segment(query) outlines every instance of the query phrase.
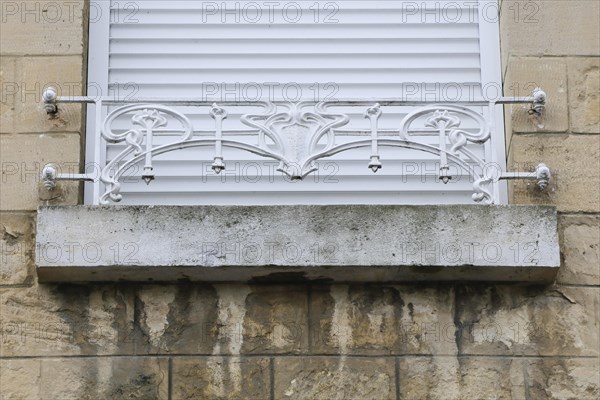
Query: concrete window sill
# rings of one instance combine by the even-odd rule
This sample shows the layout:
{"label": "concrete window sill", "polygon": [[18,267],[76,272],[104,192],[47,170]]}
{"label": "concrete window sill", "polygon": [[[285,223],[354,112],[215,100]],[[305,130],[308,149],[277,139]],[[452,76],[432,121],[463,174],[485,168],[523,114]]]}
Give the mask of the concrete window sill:
{"label": "concrete window sill", "polygon": [[132,281],[294,281],[386,282],[417,281],[514,281],[547,283],[553,281],[560,265],[556,209],[544,206],[355,206],[86,206],[42,207],[38,213],[36,257],[38,278],[41,282]]}

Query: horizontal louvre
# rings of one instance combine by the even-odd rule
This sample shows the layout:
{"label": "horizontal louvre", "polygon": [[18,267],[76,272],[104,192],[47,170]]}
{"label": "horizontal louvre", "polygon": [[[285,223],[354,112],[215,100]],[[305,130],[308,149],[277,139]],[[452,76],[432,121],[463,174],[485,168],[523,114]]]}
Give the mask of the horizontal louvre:
{"label": "horizontal louvre", "polygon": [[[236,64],[242,54],[207,54],[139,54],[135,55],[115,54],[111,56],[111,71],[123,72],[128,71],[157,71],[169,68],[178,71],[199,71],[215,69],[231,69],[235,70],[262,69],[267,65],[269,70],[280,69],[297,69],[320,70],[330,68],[339,69],[344,66],[351,65],[354,70],[363,68],[376,70],[396,68],[401,70],[422,69],[424,65],[428,65],[430,70],[459,69],[466,68],[479,69],[479,54],[453,54],[452,66],[442,64],[447,60],[448,54],[412,54],[366,53],[362,54],[352,53],[329,54],[326,58],[322,54],[313,54],[309,53],[280,55],[276,54],[243,54],[244,64]],[[190,68],[186,65],[194,65],[203,67]]]}
{"label": "horizontal louvre", "polygon": [[[256,10],[263,2],[237,2],[151,1],[112,1],[109,32],[108,93],[127,100],[142,97],[175,98],[199,98],[210,101],[230,100],[325,100],[339,98],[407,98],[411,100],[437,100],[462,101],[482,97],[479,25],[479,13],[473,2],[433,1],[347,1],[278,3],[271,9]],[[364,203],[398,204],[471,203],[472,182],[470,177],[454,169],[452,181],[445,186],[435,177],[440,158],[431,154],[399,148],[380,148],[383,167],[376,175],[368,168],[370,149],[351,150],[317,162],[322,169],[300,182],[290,182],[275,170],[278,162],[235,149],[223,149],[226,168],[219,177],[210,170],[215,146],[184,149],[156,156],[154,162],[155,180],[148,186],[140,178],[143,162],[134,167],[122,184],[123,204],[341,204]],[[230,114],[223,124],[224,139],[235,139],[257,144],[257,131],[241,123],[240,115],[257,110],[224,107]],[[348,113],[351,123],[336,130],[338,144],[359,137],[370,138],[370,124],[362,115],[364,108],[348,107],[336,111]],[[214,137],[214,121],[208,114],[208,107],[178,107],[194,123],[194,138]],[[378,122],[382,137],[396,137],[400,121],[411,108],[387,108]],[[155,132],[154,146],[173,142],[181,132],[176,123]],[[108,163],[124,148],[123,144],[108,144],[102,153]],[[439,140],[434,130],[423,130],[420,140],[437,146]],[[131,128],[130,118],[115,120],[113,130],[124,131]],[[486,154],[480,146],[470,145],[469,149],[484,159]],[[460,128],[475,131],[474,122],[466,120]]]}
{"label": "horizontal louvre", "polygon": [[[119,71],[111,71],[110,79],[115,74],[121,82],[135,82],[141,86],[155,82],[168,71],[171,75],[170,82],[175,85],[188,84],[201,84],[205,82],[230,82],[232,89],[240,76],[244,76],[246,82],[290,82],[300,84],[309,84],[315,82],[331,82],[336,84],[344,90],[344,85],[354,83],[359,75],[363,84],[400,84],[406,82],[420,82],[420,78],[430,82],[435,80],[440,74],[449,73],[460,82],[472,81],[478,77],[479,69],[468,69],[462,68],[457,71],[451,68],[443,69],[422,68],[406,69],[390,69],[369,70],[357,68],[316,68],[306,69],[294,67],[284,68],[272,68],[266,67],[261,69],[242,69],[238,68],[218,69],[148,69],[139,68],[135,70]],[[296,80],[287,80],[292,77],[296,77]],[[288,96],[295,98],[295,94]]]}
{"label": "horizontal louvre", "polygon": [[224,24],[220,23],[192,24],[171,24],[167,23],[151,24],[140,24],[131,24],[114,25],[111,30],[111,38],[122,39],[144,37],[144,38],[195,39],[201,38],[214,40],[243,38],[249,42],[255,39],[268,39],[272,37],[283,39],[318,39],[355,38],[359,39],[400,38],[437,38],[441,37],[454,38],[469,38],[476,37],[478,30],[477,24],[443,24],[439,23],[425,24],[360,23],[342,24],[266,24],[262,25],[250,24]]}
{"label": "horizontal louvre", "polygon": [[233,55],[238,54],[255,55],[266,54],[283,55],[306,54],[321,54],[330,55],[343,53],[358,54],[396,54],[402,56],[409,56],[413,54],[435,54],[446,55],[451,61],[453,55],[462,53],[479,54],[479,41],[477,37],[462,39],[441,37],[437,38],[380,38],[376,40],[360,38],[312,39],[276,38],[254,39],[251,44],[245,39],[222,39],[218,41],[206,38],[192,39],[187,38],[175,39],[156,38],[152,39],[139,37],[126,39],[111,39],[111,55],[126,55],[147,54],[151,55],[174,54],[218,54]]}
{"label": "horizontal louvre", "polygon": [[480,97],[482,91],[480,82],[466,82],[461,85],[443,75],[439,76],[440,81],[426,83],[422,82],[382,83],[346,83],[342,86],[335,81],[303,82],[282,83],[270,81],[266,83],[256,82],[217,82],[207,81],[200,84],[191,84],[185,83],[179,84],[155,82],[143,85],[138,82],[116,82],[110,85],[108,93],[112,96],[120,96],[126,99],[132,99],[149,97],[170,98],[176,93],[182,98],[199,98],[210,101],[231,100],[235,99],[252,101],[260,99],[260,95],[279,101],[283,100],[318,99],[326,100],[351,97],[368,99],[381,98],[407,97],[413,101],[437,101],[441,98],[451,101],[457,101],[467,99],[471,97]]}

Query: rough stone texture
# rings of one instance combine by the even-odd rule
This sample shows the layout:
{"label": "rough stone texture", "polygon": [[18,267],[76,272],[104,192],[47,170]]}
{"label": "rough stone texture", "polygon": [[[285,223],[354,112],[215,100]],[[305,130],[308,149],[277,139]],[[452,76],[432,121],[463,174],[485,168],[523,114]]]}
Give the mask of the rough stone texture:
{"label": "rough stone texture", "polygon": [[459,357],[429,356],[431,357],[404,357],[400,359],[399,368],[400,398],[408,400],[421,399],[457,400],[462,399],[526,399],[524,383],[522,360],[518,359],[504,358],[474,357]]}
{"label": "rough stone texture", "polygon": [[5,356],[26,355],[168,354],[216,354],[297,353],[306,351],[308,335],[306,289],[267,286],[251,288],[246,285],[219,285],[213,286],[182,283],[178,285],[153,285],[133,286],[124,284],[87,286],[68,285],[7,289],[0,292],[1,354]]}
{"label": "rough stone texture", "polygon": [[17,89],[15,76],[16,76],[15,66],[16,62],[15,58],[8,57],[0,57],[0,134],[6,133],[10,133],[14,131],[15,101]]}
{"label": "rough stone texture", "polygon": [[227,355],[250,354],[306,353],[308,344],[307,313],[307,292],[304,286],[251,286],[240,284],[214,285],[214,286],[183,283],[176,285],[143,285],[135,290],[135,304],[139,313],[137,350],[145,349],[149,354],[204,354]]}
{"label": "rough stone texture", "polygon": [[564,215],[559,218],[559,230],[561,238],[561,257],[563,262],[558,274],[557,282],[565,284],[592,285],[600,285],[600,216],[596,215]]}
{"label": "rough stone texture", "polygon": [[259,399],[268,399],[270,395],[271,380],[270,375],[270,360],[266,358],[215,357],[189,358],[174,358],[173,363],[173,370],[172,374],[173,400],[196,399],[246,399],[250,400]]}
{"label": "rough stone texture", "polygon": [[134,357],[136,358],[110,358],[48,359],[42,361],[41,391],[43,399],[78,400],[115,399],[138,399],[142,400],[153,399],[168,400],[168,360],[164,358]]}
{"label": "rough stone texture", "polygon": [[[43,285],[30,288],[13,288],[0,291],[1,357],[132,354],[215,354],[207,358],[183,358],[174,360],[173,387],[174,398],[215,397],[239,388],[250,398],[268,382],[268,369],[261,357],[247,358],[245,354],[269,355],[280,351],[297,352],[297,340],[279,342],[273,326],[298,326],[305,331],[312,325],[311,345],[307,354],[332,354],[328,357],[279,357],[275,361],[276,398],[391,398],[395,390],[394,358],[377,356],[393,354],[423,354],[419,357],[406,357],[407,363],[401,364],[400,387],[405,398],[422,398],[426,392],[432,398],[486,398],[497,392],[497,398],[522,398],[522,379],[517,362],[503,357],[512,355],[598,357],[599,288],[522,286],[444,285],[395,286],[379,285],[314,285],[309,291],[301,285],[289,286],[289,299],[285,298],[285,286],[228,284],[124,285]],[[75,358],[55,367],[41,366],[47,375],[40,382],[35,364],[16,364],[6,371],[22,370],[34,376],[30,380],[59,393],[50,398],[94,398],[104,393],[142,393],[141,398],[155,398],[130,382],[145,380],[122,375],[118,368],[94,362],[111,358]],[[585,363],[568,374],[590,378],[591,366]],[[311,294],[310,312],[304,312],[304,291]],[[10,384],[7,393],[20,393],[23,389]],[[135,375],[140,368],[121,367]],[[546,375],[527,382],[533,387]],[[146,374],[156,384],[158,375]],[[543,374],[557,373],[551,368],[543,370]],[[565,373],[556,379],[568,382]],[[257,384],[245,383],[246,378]]]}
{"label": "rough stone texture", "polygon": [[15,101],[14,131],[18,133],[23,132],[79,132],[81,128],[81,112],[82,106],[77,104],[60,104],[58,114],[54,117],[49,117],[40,102],[44,89],[49,86],[56,88],[59,96],[77,96],[82,95],[83,91],[82,81],[83,77],[82,56],[70,56],[68,57],[50,57],[20,58],[17,62],[17,72],[16,83],[20,89]]}
{"label": "rough stone texture", "polygon": [[527,383],[529,396],[533,399],[562,399],[595,400],[600,398],[600,362],[598,358],[580,358],[576,359],[560,358],[558,359],[534,359],[526,362],[526,375],[528,379]]}
{"label": "rough stone texture", "polygon": [[[441,280],[453,279],[476,280],[552,281],[559,265],[559,257],[555,210],[544,207],[469,206],[445,206],[212,206],[180,207],[158,206],[51,207],[39,209],[37,230],[38,276],[43,281],[86,281],[98,279],[153,280],[215,280],[219,281],[328,279],[358,281]],[[115,243],[126,248],[128,256],[116,257],[114,250]],[[73,252],[65,251],[65,243],[76,243],[79,250]],[[164,240],[165,232],[170,232],[168,241]]]}
{"label": "rough stone texture", "polygon": [[124,288],[116,286],[83,286],[63,285],[55,286],[46,285],[27,288],[0,289],[0,357],[29,356],[96,355],[105,354],[133,354],[138,349],[143,349],[143,340],[137,335],[133,295]]}
{"label": "rough stone texture", "polygon": [[243,344],[240,349],[243,354],[251,354],[308,353],[308,334],[307,323],[308,317],[307,288],[303,286],[289,285],[267,286],[254,286],[248,295],[245,302],[246,311],[243,323]]}
{"label": "rough stone texture", "polygon": [[136,290],[135,299],[136,308],[139,312],[139,331],[141,335],[138,348],[147,348],[149,353],[162,353],[209,354],[213,352],[218,335],[218,326],[219,300],[216,290],[212,287],[207,285],[193,285],[181,283],[177,285],[145,285]]}
{"label": "rough stone texture", "polygon": [[503,2],[501,17],[501,38],[504,60],[510,55],[540,56],[545,55],[582,55],[595,56],[600,55],[600,35],[598,35],[598,21],[600,17],[600,3],[596,1],[584,0],[545,0],[541,1],[515,0]]}
{"label": "rough stone texture", "polygon": [[35,246],[33,218],[32,214],[18,213],[10,213],[0,212],[0,285],[29,284],[33,282],[33,278]]}
{"label": "rough stone texture", "polygon": [[2,55],[51,55],[55,54],[64,55],[70,54],[79,55],[83,54],[83,30],[84,0],[62,2],[48,1],[24,2],[2,2],[2,22],[0,32],[0,46]]}
{"label": "rough stone texture", "polygon": [[37,399],[41,398],[41,365],[42,361],[39,359],[11,359],[13,360],[0,359],[0,399],[5,400],[24,400]]}
{"label": "rough stone texture", "polygon": [[514,170],[527,170],[534,167],[540,162],[545,162],[551,170],[553,175],[551,183],[546,190],[542,191],[538,189],[536,185],[525,181],[514,181],[509,184],[510,192],[509,198],[512,204],[550,204],[556,206],[559,211],[570,212],[600,212],[600,136],[586,135],[548,135],[543,137],[532,135],[514,135],[510,152],[508,165]]}
{"label": "rough stone texture", "polygon": [[[0,317],[3,339],[0,345],[0,353],[5,356],[28,355],[87,355],[110,354],[240,354],[246,335],[250,342],[258,343],[281,342],[270,338],[269,333],[253,331],[249,328],[258,326],[250,320],[248,329],[244,327],[245,301],[251,290],[245,285],[206,286],[182,283],[178,285],[153,285],[133,286],[124,284],[110,285],[43,285],[30,288],[6,289],[0,292]],[[262,326],[286,326],[290,316],[282,316],[282,322],[275,319],[261,322]],[[271,299],[275,311],[278,304],[286,305],[289,301]],[[305,319],[288,325],[305,327]],[[277,314],[273,309],[263,312]]]}
{"label": "rough stone texture", "polygon": [[182,283],[176,285],[138,285],[124,284],[102,285],[44,285],[27,288],[13,288],[0,291],[0,354],[5,356],[110,355],[145,354],[206,354],[225,355],[295,353],[307,352],[308,329],[307,324],[307,291],[305,287],[269,286],[251,286],[241,284],[209,285]]}
{"label": "rough stone texture", "polygon": [[536,58],[510,57],[507,74],[504,83],[504,91],[506,96],[531,96],[533,89],[540,87],[547,93],[547,103],[545,112],[540,120],[529,114],[530,105],[524,104],[506,105],[507,115],[511,116],[511,120],[507,134],[522,132],[566,132],[568,128],[567,107],[567,73],[566,60],[559,58]]}
{"label": "rough stone texture", "polygon": [[457,328],[456,340],[459,354],[473,355],[486,354],[491,355],[598,356],[600,352],[599,332],[600,328],[600,288],[562,287],[547,288],[539,286],[514,287],[501,285],[486,287],[465,286],[457,288],[457,298],[455,319]]}
{"label": "rough stone texture", "polygon": [[2,169],[0,197],[0,210],[36,210],[39,205],[62,204],[77,204],[79,183],[73,182],[60,182],[55,190],[49,192],[42,186],[40,177],[43,166],[49,163],[56,163],[66,172],[72,171],[78,165],[80,149],[79,134],[40,134],[38,135],[0,135],[0,165]]}
{"label": "rough stone texture", "polygon": [[575,133],[591,133],[600,134],[600,62],[598,58],[569,58],[568,65],[569,104],[570,122],[571,131]]}
{"label": "rough stone texture", "polygon": [[24,359],[2,360],[0,372],[1,392],[0,396],[2,400],[14,399],[24,400],[45,399],[68,400],[123,399],[138,399],[143,400],[168,398],[168,360],[143,357],[133,358],[82,358]]}
{"label": "rough stone texture", "polygon": [[345,399],[380,400],[396,398],[396,385],[394,359],[390,358],[302,357],[282,357],[275,359],[275,379],[274,386],[276,399],[315,399],[324,400]]}
{"label": "rough stone texture", "polygon": [[425,286],[367,286],[357,285],[314,286],[311,296],[311,335],[312,350],[320,354],[456,354],[457,350],[454,335],[455,330],[453,318],[454,302],[454,288],[450,286],[429,287]]}

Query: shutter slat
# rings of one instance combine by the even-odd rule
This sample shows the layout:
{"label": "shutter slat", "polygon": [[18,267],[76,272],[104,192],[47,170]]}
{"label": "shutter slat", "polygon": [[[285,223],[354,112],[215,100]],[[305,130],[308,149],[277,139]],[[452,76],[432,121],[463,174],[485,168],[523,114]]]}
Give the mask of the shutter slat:
{"label": "shutter slat", "polygon": [[479,68],[479,54],[416,54],[412,55],[402,54],[369,53],[365,54],[348,53],[344,54],[314,54],[308,53],[287,55],[273,54],[261,54],[245,55],[243,65],[237,63],[242,54],[212,54],[181,54],[177,55],[157,54],[144,55],[136,54],[120,54],[111,56],[111,71],[143,70],[148,69],[175,69],[174,73],[184,70],[191,69],[199,70],[206,69],[235,69],[240,70],[258,68],[264,68],[267,64],[269,69],[280,68],[284,69],[297,68],[313,69],[318,68],[346,68],[350,66],[357,68],[385,69],[390,68],[409,69],[422,68],[424,64],[429,64],[429,68],[440,70],[446,69]]}
{"label": "shutter slat", "polygon": [[449,55],[465,53],[479,54],[479,41],[477,37],[469,38],[451,38],[447,37],[427,38],[381,38],[376,40],[361,38],[302,39],[292,38],[281,38],[275,37],[259,39],[254,39],[251,43],[244,39],[222,38],[218,40],[203,38],[192,39],[188,38],[140,38],[110,39],[111,54],[125,54],[129,55],[142,54],[235,54],[244,55],[267,54],[285,55],[304,54],[341,54],[345,53],[356,54],[380,53],[393,54],[445,54]]}
{"label": "shutter slat", "polygon": [[[388,83],[365,83],[359,82],[347,83],[342,86],[323,79],[317,82],[304,83],[295,81],[294,85],[305,98],[314,99],[319,95],[321,99],[325,100],[333,98],[392,98],[407,97],[411,100],[418,101],[437,101],[444,99],[451,101],[455,101],[481,97],[481,83],[477,81],[459,83],[442,73],[435,82],[424,82],[420,80],[416,82]],[[184,98],[198,98],[216,102],[226,99],[248,100],[250,101],[259,100],[260,93],[268,99],[279,101],[295,98],[294,92],[283,97],[285,83],[269,81],[268,85],[261,82],[215,82],[207,81],[202,84],[149,83],[142,85],[135,80],[119,79],[109,86],[109,94],[129,99],[148,97],[171,98],[178,96]]]}
{"label": "shutter slat", "polygon": [[249,42],[258,39],[280,38],[309,39],[315,39],[354,38],[358,39],[407,38],[476,38],[478,34],[478,25],[474,23],[460,24],[390,24],[368,23],[321,25],[317,24],[283,24],[279,25],[221,24],[119,24],[111,26],[111,39],[136,38],[207,39],[218,41],[224,39],[242,39]]}
{"label": "shutter slat", "polygon": [[[135,82],[140,85],[152,84],[165,75],[170,76],[168,84],[179,84],[186,85],[201,84],[209,82],[219,83],[223,82],[234,83],[242,81],[250,83],[269,82],[281,82],[310,85],[316,82],[331,82],[341,86],[348,83],[354,83],[359,78],[363,84],[400,84],[406,82],[432,82],[443,73],[452,81],[459,82],[472,81],[478,78],[480,74],[479,68],[440,69],[436,68],[389,69],[345,68],[315,68],[307,69],[290,67],[288,68],[236,69],[215,69],[193,70],[186,69],[170,70],[139,69],[110,71],[109,77],[117,75],[122,82]],[[295,94],[289,96],[294,98]]]}

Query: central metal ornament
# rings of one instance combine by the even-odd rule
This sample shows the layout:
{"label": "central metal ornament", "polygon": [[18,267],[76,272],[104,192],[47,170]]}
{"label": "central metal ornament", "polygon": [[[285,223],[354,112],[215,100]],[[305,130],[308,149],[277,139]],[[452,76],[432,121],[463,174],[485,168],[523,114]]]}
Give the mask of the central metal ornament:
{"label": "central metal ornament", "polygon": [[[330,114],[323,107],[323,103],[314,104],[307,102],[285,103],[279,106],[287,109],[287,111],[280,112],[275,104],[270,103],[264,114],[249,114],[242,116],[241,121],[247,125],[259,129],[259,148],[268,149],[267,138],[275,145],[274,150],[280,157],[280,164],[277,170],[287,175],[293,180],[300,180],[317,169],[314,164],[315,158],[311,157],[317,150],[317,146],[325,136],[327,141],[325,148],[329,149],[335,145],[333,129],[341,127],[349,122],[348,116],[343,114]],[[305,110],[306,107],[314,108],[315,112]]]}

